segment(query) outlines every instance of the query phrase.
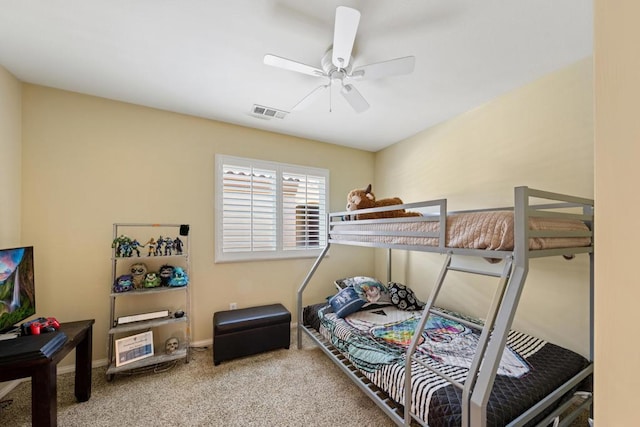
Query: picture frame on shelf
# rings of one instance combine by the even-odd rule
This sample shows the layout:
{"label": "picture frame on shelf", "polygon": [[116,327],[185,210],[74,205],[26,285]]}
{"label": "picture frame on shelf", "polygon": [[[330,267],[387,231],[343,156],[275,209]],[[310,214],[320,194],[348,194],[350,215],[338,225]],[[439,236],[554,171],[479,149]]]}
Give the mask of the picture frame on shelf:
{"label": "picture frame on shelf", "polygon": [[117,367],[125,365],[154,355],[153,336],[153,331],[147,331],[142,333],[115,340],[115,350],[116,356],[115,361]]}

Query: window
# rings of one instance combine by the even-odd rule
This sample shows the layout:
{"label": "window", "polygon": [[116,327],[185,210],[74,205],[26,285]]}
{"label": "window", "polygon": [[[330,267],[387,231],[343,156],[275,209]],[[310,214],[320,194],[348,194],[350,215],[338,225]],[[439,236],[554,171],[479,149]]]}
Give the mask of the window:
{"label": "window", "polygon": [[329,170],[222,155],[216,155],[216,206],[215,213],[216,237],[215,262],[222,262],[303,257],[317,256],[326,243],[326,217],[328,198]]}

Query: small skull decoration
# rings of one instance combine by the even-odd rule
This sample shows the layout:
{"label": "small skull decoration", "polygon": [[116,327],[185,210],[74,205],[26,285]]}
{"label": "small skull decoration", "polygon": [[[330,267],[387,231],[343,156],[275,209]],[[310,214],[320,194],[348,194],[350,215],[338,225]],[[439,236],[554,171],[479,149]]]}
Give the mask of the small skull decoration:
{"label": "small skull decoration", "polygon": [[169,355],[172,354],[178,350],[179,346],[179,342],[178,338],[174,337],[170,337],[172,338],[167,339],[165,343],[165,353]]}

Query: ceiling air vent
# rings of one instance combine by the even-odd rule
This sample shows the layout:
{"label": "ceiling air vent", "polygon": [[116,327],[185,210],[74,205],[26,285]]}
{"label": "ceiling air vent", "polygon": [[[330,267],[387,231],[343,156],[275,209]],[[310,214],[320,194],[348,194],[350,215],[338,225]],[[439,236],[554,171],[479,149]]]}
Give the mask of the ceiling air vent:
{"label": "ceiling air vent", "polygon": [[268,119],[277,118],[281,119],[285,118],[288,113],[284,111],[272,108],[254,104],[252,110],[253,115],[264,119]]}

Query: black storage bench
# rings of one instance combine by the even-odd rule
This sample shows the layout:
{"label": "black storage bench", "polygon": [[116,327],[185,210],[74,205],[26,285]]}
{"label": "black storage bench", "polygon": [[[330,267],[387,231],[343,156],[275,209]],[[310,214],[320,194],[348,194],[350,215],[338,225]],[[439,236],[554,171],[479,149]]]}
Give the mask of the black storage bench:
{"label": "black storage bench", "polygon": [[291,314],[281,303],[233,310],[215,312],[213,318],[213,329],[214,333],[213,340],[213,360],[215,366],[223,361],[280,348],[290,348],[290,330]]}

